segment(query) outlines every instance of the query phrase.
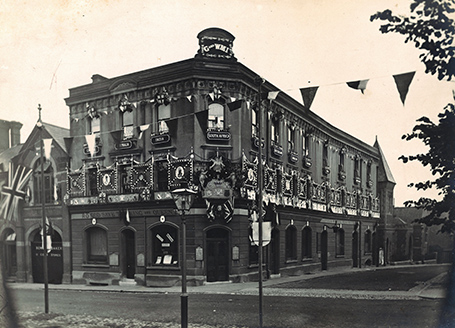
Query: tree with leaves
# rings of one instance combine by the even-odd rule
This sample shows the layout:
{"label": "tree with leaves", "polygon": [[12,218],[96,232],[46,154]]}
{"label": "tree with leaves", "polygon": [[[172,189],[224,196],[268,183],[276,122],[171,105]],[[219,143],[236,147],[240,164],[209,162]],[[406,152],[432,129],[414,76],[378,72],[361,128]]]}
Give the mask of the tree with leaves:
{"label": "tree with leaves", "polygon": [[[437,225],[441,227],[440,231],[451,234],[453,239],[452,262],[446,299],[441,314],[439,327],[455,327],[455,180],[455,104],[448,104],[439,115],[439,122],[436,124],[427,117],[423,117],[417,120],[418,124],[414,127],[412,132],[402,136],[406,140],[420,139],[428,148],[428,152],[415,155],[399,157],[403,162],[418,161],[424,166],[429,168],[435,179],[409,184],[419,190],[425,190],[436,187],[442,200],[421,197],[418,201],[406,201],[405,206],[413,206],[425,210],[426,215],[416,221],[430,226]],[[370,17],[371,22],[377,19],[389,22],[380,26],[381,33],[395,32],[406,36],[405,42],[413,41],[417,48],[423,51],[420,57],[426,68],[426,72],[437,76],[439,80],[447,79],[449,82],[455,75],[455,48],[453,44],[455,32],[454,20],[447,16],[454,13],[455,0],[414,0],[410,6],[410,16],[393,15],[391,9],[376,13]]]}
{"label": "tree with leaves", "polygon": [[439,80],[446,79],[450,81],[455,75],[455,47],[453,43],[455,34],[455,28],[454,21],[447,15],[455,13],[454,5],[455,0],[414,0],[410,6],[411,15],[407,16],[393,15],[392,10],[386,10],[375,14],[370,17],[371,22],[377,19],[389,22],[380,26],[380,31],[383,33],[395,32],[406,36],[405,43],[411,41],[415,43],[415,46],[423,51],[420,57],[426,68],[426,73],[436,74]]}

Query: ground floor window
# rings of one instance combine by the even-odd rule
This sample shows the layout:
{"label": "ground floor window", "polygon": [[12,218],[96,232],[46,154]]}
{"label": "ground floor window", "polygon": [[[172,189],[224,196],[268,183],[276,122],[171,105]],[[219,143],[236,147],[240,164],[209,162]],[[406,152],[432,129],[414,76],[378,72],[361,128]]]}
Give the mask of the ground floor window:
{"label": "ground floor window", "polygon": [[166,224],[162,224],[156,226],[151,229],[152,247],[152,265],[157,266],[177,266],[179,257],[178,229],[176,227]]}
{"label": "ground floor window", "polygon": [[286,260],[289,261],[297,260],[297,228],[293,225],[291,225],[286,228],[286,242],[285,240],[286,246],[286,250],[285,248],[286,256]]}
{"label": "ground floor window", "polygon": [[86,262],[90,264],[107,264],[108,262],[107,231],[100,227],[92,227],[85,230],[85,234],[86,246]]}

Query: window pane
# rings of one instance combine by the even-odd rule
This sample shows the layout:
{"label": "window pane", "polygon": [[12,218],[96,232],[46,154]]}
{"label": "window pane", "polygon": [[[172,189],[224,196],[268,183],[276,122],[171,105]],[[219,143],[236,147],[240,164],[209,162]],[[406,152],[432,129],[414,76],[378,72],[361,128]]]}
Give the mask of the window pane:
{"label": "window pane", "polygon": [[171,117],[170,112],[170,105],[159,105],[158,108],[158,120],[168,119]]}
{"label": "window pane", "polygon": [[123,114],[123,126],[128,126],[133,125],[133,112],[125,111]]}
{"label": "window pane", "polygon": [[100,131],[100,119],[98,118],[93,118],[91,121],[91,134],[99,133]]}
{"label": "window pane", "polygon": [[178,232],[177,228],[167,225],[160,225],[155,227],[151,230],[152,246],[152,265],[157,265],[168,266],[177,265],[179,257],[178,248],[179,250],[178,241]]}
{"label": "window pane", "polygon": [[209,104],[208,123],[208,128],[210,128],[223,129],[224,127],[224,108],[225,107],[220,104],[211,104],[210,106]]}
{"label": "window pane", "polygon": [[89,229],[86,231],[87,237],[87,258],[89,262],[96,263],[103,263],[107,262],[107,235],[106,231],[101,228],[94,227]]}

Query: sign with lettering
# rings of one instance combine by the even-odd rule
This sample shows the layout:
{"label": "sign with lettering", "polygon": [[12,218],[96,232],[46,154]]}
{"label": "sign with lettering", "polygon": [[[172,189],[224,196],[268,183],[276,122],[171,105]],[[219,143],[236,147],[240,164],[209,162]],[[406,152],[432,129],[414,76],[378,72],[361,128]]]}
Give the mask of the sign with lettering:
{"label": "sign with lettering", "polygon": [[207,138],[208,140],[217,141],[230,140],[231,136],[231,135],[229,132],[225,131],[208,131],[207,134]]}
{"label": "sign with lettering", "polygon": [[152,136],[151,138],[151,142],[153,145],[166,143],[170,141],[170,135],[168,134],[162,134],[160,135]]}
{"label": "sign with lettering", "polygon": [[226,38],[216,37],[205,36],[200,39],[200,50],[202,55],[206,57],[218,58],[222,58],[229,59],[233,57],[232,41]]}
{"label": "sign with lettering", "polygon": [[133,146],[133,144],[131,140],[124,140],[115,145],[115,148],[118,150],[122,150],[131,149]]}
{"label": "sign with lettering", "polygon": [[233,52],[233,42],[235,38],[232,34],[225,30],[218,28],[209,28],[200,32],[197,37],[199,40],[199,44],[200,48],[198,52],[198,56],[213,58],[231,59],[235,59]]}

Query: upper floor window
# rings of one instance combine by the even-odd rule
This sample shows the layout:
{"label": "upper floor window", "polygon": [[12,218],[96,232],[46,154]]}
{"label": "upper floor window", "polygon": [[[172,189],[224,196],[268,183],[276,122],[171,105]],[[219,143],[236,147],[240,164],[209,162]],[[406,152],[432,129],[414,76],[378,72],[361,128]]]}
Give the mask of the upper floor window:
{"label": "upper floor window", "polygon": [[255,137],[259,137],[259,133],[258,118],[258,114],[256,110],[254,109],[251,111],[252,115],[252,136]]}
{"label": "upper floor window", "polygon": [[98,136],[99,136],[101,128],[100,118],[98,117],[94,117],[87,120],[89,121],[88,128],[88,134],[95,134]]}
{"label": "upper floor window", "polygon": [[124,139],[129,139],[133,137],[134,135],[134,127],[133,123],[134,118],[133,111],[124,111],[122,115],[123,136]]}
{"label": "upper floor window", "polygon": [[292,126],[288,126],[288,151],[295,150],[295,130]]}
{"label": "upper floor window", "polygon": [[302,137],[302,145],[303,155],[305,156],[309,156],[309,152],[310,136],[305,134],[303,134]]}
{"label": "upper floor window", "polygon": [[157,107],[157,117],[158,129],[158,133],[168,133],[169,131],[168,124],[167,126],[166,120],[169,120],[171,116],[170,104],[162,104]]}
{"label": "upper floor window", "polygon": [[280,140],[279,135],[280,137],[280,127],[279,123],[280,123],[279,119],[272,119],[271,129],[271,133],[270,137],[272,141],[278,144],[279,144]]}
{"label": "upper floor window", "polygon": [[[55,187],[54,172],[51,161],[47,160],[44,161],[43,170],[44,174],[42,179],[41,172],[41,161],[40,159],[35,162],[33,173],[33,194],[34,204],[40,204],[44,201],[45,204],[53,203],[55,199],[55,194],[56,192]],[[43,188],[43,183],[44,185],[44,191]]]}
{"label": "upper floor window", "polygon": [[220,104],[216,103],[214,103],[209,105],[208,116],[208,129],[211,130],[222,130],[225,128],[224,123],[225,123],[224,114],[224,106]]}
{"label": "upper floor window", "polygon": [[328,143],[324,143],[323,148],[323,166],[325,167],[329,166],[329,160],[328,156],[329,152],[329,147]]}

